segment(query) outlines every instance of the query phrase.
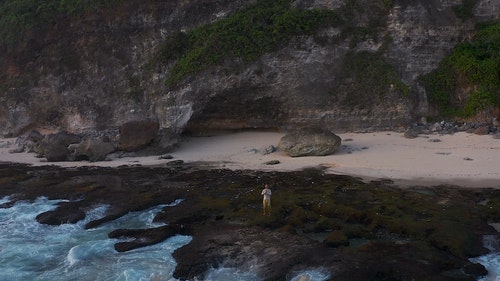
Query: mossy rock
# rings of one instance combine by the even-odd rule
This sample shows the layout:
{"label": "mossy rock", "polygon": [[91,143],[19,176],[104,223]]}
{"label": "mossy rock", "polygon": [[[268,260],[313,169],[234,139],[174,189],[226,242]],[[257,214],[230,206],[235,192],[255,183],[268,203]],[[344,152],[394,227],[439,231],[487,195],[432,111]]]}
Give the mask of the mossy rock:
{"label": "mossy rock", "polygon": [[324,241],[324,242],[327,246],[332,247],[348,246],[349,244],[348,238],[343,232],[339,230],[334,230],[336,231],[331,232],[331,234],[327,236],[327,237]]}

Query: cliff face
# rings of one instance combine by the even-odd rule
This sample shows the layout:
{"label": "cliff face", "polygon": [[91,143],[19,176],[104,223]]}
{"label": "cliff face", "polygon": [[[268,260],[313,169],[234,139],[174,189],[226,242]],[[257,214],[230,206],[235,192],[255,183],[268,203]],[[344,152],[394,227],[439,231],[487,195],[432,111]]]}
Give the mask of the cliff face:
{"label": "cliff face", "polygon": [[314,35],[296,35],[290,42],[251,61],[235,58],[227,58],[214,65],[187,76],[174,85],[165,84],[175,61],[162,62],[157,58],[163,42],[171,35],[180,30],[185,31],[229,17],[237,11],[253,5],[257,1],[205,0],[150,1],[131,0],[112,8],[103,9],[76,17],[58,17],[47,27],[28,32],[15,50],[5,51],[0,56],[2,65],[0,95],[0,133],[4,135],[18,135],[31,128],[50,128],[75,132],[112,129],[129,120],[156,119],[161,127],[177,134],[187,130],[196,132],[216,129],[269,128],[282,130],[299,126],[320,126],[336,131],[367,129],[384,129],[402,127],[419,117],[434,114],[429,109],[425,91],[419,81],[421,76],[436,68],[442,58],[458,43],[470,39],[474,34],[474,26],[477,22],[498,21],[500,13],[499,1],[479,0],[474,6],[471,19],[459,19],[453,8],[463,3],[459,0],[378,1],[358,0],[337,0],[295,1],[291,6],[301,9],[331,9],[344,19],[341,23],[320,28]]}

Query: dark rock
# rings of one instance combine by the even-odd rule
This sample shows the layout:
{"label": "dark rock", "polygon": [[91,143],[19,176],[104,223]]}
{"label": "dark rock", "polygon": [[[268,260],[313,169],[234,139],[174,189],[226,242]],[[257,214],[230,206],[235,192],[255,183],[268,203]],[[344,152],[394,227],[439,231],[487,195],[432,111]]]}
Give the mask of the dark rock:
{"label": "dark rock", "polygon": [[330,234],[327,237],[324,241],[324,242],[328,247],[332,247],[347,246],[349,245],[348,237],[341,231],[335,230],[337,231],[334,231]]}
{"label": "dark rock", "polygon": [[[293,272],[297,265],[308,266],[315,266],[320,265],[324,262],[334,264],[335,260],[339,260],[339,254],[330,249],[323,248],[321,243],[307,238],[280,231],[272,231],[254,227],[220,226],[218,227],[208,227],[194,233],[193,241],[187,245],[175,251],[173,255],[178,264],[174,273],[174,277],[183,280],[196,280],[196,278],[203,280],[204,275],[209,268],[223,266],[238,268],[258,268],[258,275],[265,276],[265,280],[284,280],[288,272]],[[318,260],[320,255],[322,260]]]}
{"label": "dark rock", "polygon": [[419,135],[419,133],[413,130],[408,130],[404,133],[404,137],[408,139],[413,139],[418,137]]}
{"label": "dark rock", "polygon": [[176,166],[184,164],[184,161],[182,160],[173,160],[175,161],[171,161],[167,162],[167,165],[170,166]]}
{"label": "dark rock", "polygon": [[166,155],[162,155],[158,158],[160,159],[164,159],[166,160],[173,159],[173,156],[169,154],[164,154]]}
{"label": "dark rock", "polygon": [[44,135],[42,134],[37,130],[33,130],[27,135],[26,140],[33,141],[35,143],[39,142],[40,141],[44,138]]}
{"label": "dark rock", "polygon": [[[37,220],[55,224],[76,221],[84,216],[82,212],[103,204],[109,206],[104,217],[89,222],[85,227],[91,228],[121,217],[127,213],[169,204],[180,198],[185,199],[181,203],[165,207],[154,218],[155,222],[169,223],[168,227],[117,230],[110,233],[110,237],[132,238],[116,244],[116,250],[124,251],[156,243],[169,235],[182,234],[193,236],[193,241],[174,252],[177,264],[174,276],[182,280],[202,279],[207,269],[219,266],[256,270],[263,280],[288,280],[295,272],[314,267],[320,267],[340,281],[391,280],[478,280],[471,275],[481,273],[481,268],[470,265],[469,258],[487,253],[483,245],[484,235],[498,235],[485,218],[483,202],[487,202],[488,212],[494,215],[499,211],[492,203],[500,201],[500,190],[485,188],[471,190],[445,186],[430,188],[411,187],[402,189],[383,180],[368,182],[347,176],[326,174],[320,168],[291,172],[234,171],[226,169],[201,169],[195,165],[181,167],[63,168],[52,166],[35,167],[10,163],[0,165],[0,175],[8,175],[0,184],[0,198],[14,194],[5,206],[14,204],[16,200],[34,200],[42,196],[70,200],[59,204],[56,210],[40,215]],[[272,216],[261,216],[260,188],[252,188],[266,182],[272,183],[275,196]],[[336,248],[328,247],[325,237],[335,244]],[[351,244],[346,248],[346,238]]]}
{"label": "dark rock", "polygon": [[485,135],[489,134],[490,130],[489,126],[482,126],[473,130],[473,133],[479,135]]}
{"label": "dark rock", "polygon": [[73,151],[73,157],[77,160],[88,160],[92,162],[101,161],[105,160],[107,155],[115,151],[115,148],[113,144],[109,142],[105,142],[99,139],[89,139],[77,144],[71,145],[70,147]]}
{"label": "dark rock", "polygon": [[59,225],[68,223],[72,224],[77,222],[85,218],[85,213],[77,207],[71,202],[65,203],[60,203],[58,207],[54,210],[48,211],[37,215],[36,219],[39,223],[43,224],[52,225]]}
{"label": "dark rock", "polygon": [[484,266],[480,264],[474,263],[469,263],[471,264],[467,264],[464,268],[464,272],[475,277],[482,277],[487,275],[488,273],[488,272]]}
{"label": "dark rock", "polygon": [[120,133],[119,141],[119,145],[122,150],[129,151],[136,151],[146,146],[152,142],[157,136],[159,129],[159,123],[155,121],[151,120],[140,120],[136,121],[131,121],[124,124],[120,126],[119,135]]}
{"label": "dark rock", "polygon": [[67,148],[71,144],[79,143],[82,139],[78,136],[64,131],[54,134],[46,135],[37,145],[34,150],[39,156],[44,157],[50,162],[62,161],[66,161],[70,159],[71,151]]}
{"label": "dark rock", "polygon": [[266,162],[263,164],[270,165],[275,165],[280,164],[280,161],[278,160],[271,160]]}
{"label": "dark rock", "polygon": [[132,238],[135,240],[124,242],[119,242],[114,245],[115,250],[119,252],[123,252],[132,250],[138,248],[143,247],[161,242],[168,238],[178,234],[183,235],[189,234],[190,230],[179,225],[168,225],[160,227],[147,229],[120,229],[110,232],[108,235],[109,238]]}
{"label": "dark rock", "polygon": [[307,128],[305,129],[301,129],[287,134],[280,139],[278,146],[279,149],[284,152],[293,157],[308,156],[322,156],[332,154],[341,144],[341,138],[330,131],[317,128]]}
{"label": "dark rock", "polygon": [[435,142],[433,143],[441,142],[441,140],[439,139],[429,139],[428,142]]}

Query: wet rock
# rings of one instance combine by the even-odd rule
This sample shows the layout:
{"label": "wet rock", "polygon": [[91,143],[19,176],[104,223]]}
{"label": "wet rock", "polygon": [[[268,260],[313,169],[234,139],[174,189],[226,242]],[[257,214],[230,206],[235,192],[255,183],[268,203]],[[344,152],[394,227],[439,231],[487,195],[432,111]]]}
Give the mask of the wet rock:
{"label": "wet rock", "polygon": [[159,123],[155,121],[151,120],[140,120],[136,121],[131,121],[124,124],[120,126],[119,135],[119,145],[122,150],[127,151],[136,151],[146,146],[152,142],[156,138],[159,131]]}
{"label": "wet rock", "polygon": [[178,264],[174,273],[174,277],[183,280],[203,279],[204,275],[209,268],[222,266],[257,270],[258,275],[266,277],[262,280],[285,280],[287,273],[303,267],[321,265],[319,254],[326,263],[334,264],[336,260],[340,260],[339,254],[329,249],[324,249],[320,242],[284,232],[267,230],[255,227],[222,226],[224,227],[208,227],[196,232],[191,243],[175,251],[173,255]]}
{"label": "wet rock", "polygon": [[469,264],[464,267],[464,272],[477,278],[480,277],[486,276],[488,273],[488,272],[484,266],[480,264],[474,263],[473,264]]}
{"label": "wet rock", "polygon": [[349,245],[348,237],[342,232],[337,230],[338,231],[333,231],[324,241],[324,242],[328,247],[332,247],[347,246]]}
{"label": "wet rock", "polygon": [[[58,204],[58,209],[40,215],[37,220],[53,224],[77,221],[83,217],[83,212],[100,205],[108,205],[105,216],[86,224],[87,229],[121,217],[129,212],[149,209],[153,206],[166,205],[182,198],[182,203],[165,207],[155,217],[154,221],[166,223],[173,228],[133,229],[117,230],[110,233],[110,237],[131,239],[116,244],[117,251],[124,251],[156,243],[169,235],[186,233],[194,238],[191,242],[173,253],[178,264],[174,277],[184,280],[202,279],[207,269],[223,265],[243,269],[257,269],[263,280],[288,280],[293,273],[304,269],[322,267],[340,281],[382,280],[478,280],[471,275],[476,273],[468,258],[488,253],[482,244],[484,235],[498,235],[488,222],[500,216],[500,190],[488,188],[471,190],[445,186],[430,188],[411,187],[402,189],[386,181],[366,182],[347,176],[325,174],[320,168],[291,172],[236,171],[225,169],[205,169],[189,164],[178,167],[138,167],[106,168],[86,167],[66,169],[52,166],[37,167],[15,164],[0,164],[0,198],[11,195],[11,205],[17,200],[33,200],[42,196],[52,199],[66,199],[71,201]],[[262,216],[260,188],[254,188],[267,181],[273,185],[273,211],[271,216]],[[324,240],[329,237],[340,247],[330,248]],[[342,247],[348,240],[351,247]]]}
{"label": "wet rock", "polygon": [[60,203],[58,207],[54,210],[48,211],[37,215],[36,219],[39,223],[43,224],[52,225],[59,225],[68,223],[73,224],[85,218],[86,214],[71,202],[66,203]]}
{"label": "wet rock", "polygon": [[280,139],[278,146],[279,149],[292,157],[309,156],[323,156],[332,154],[341,144],[341,138],[330,131],[317,128],[303,128],[287,134]]}
{"label": "wet rock", "polygon": [[114,245],[115,250],[119,252],[123,252],[151,245],[162,242],[166,239],[175,235],[188,235],[190,232],[190,230],[180,225],[167,225],[160,227],[156,228],[144,229],[120,229],[110,232],[108,235],[109,238],[133,238],[132,241],[123,242],[119,242]]}

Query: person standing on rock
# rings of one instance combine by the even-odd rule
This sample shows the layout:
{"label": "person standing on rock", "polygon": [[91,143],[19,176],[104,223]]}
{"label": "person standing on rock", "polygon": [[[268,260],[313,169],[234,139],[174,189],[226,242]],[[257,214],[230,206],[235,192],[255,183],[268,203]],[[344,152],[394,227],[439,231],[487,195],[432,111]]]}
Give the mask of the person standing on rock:
{"label": "person standing on rock", "polygon": [[266,216],[270,216],[271,214],[271,193],[272,195],[271,188],[270,190],[268,184],[265,184],[265,188],[262,190],[261,195],[263,195],[263,214]]}

